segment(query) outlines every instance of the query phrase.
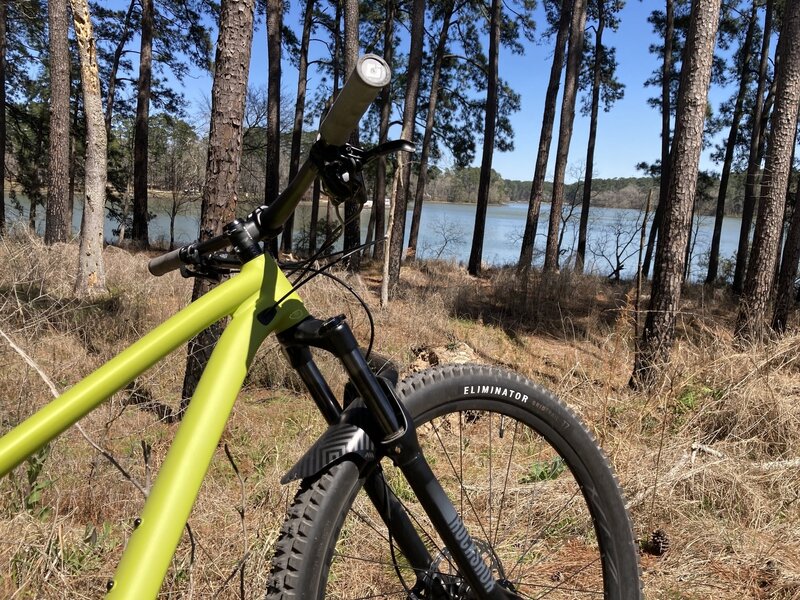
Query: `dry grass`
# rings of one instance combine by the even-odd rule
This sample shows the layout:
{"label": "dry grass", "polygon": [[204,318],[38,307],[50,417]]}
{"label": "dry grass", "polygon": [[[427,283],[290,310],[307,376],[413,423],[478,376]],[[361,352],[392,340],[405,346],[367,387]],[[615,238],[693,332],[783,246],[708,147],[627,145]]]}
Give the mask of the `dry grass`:
{"label": "dry grass", "polygon": [[[637,535],[644,539],[657,527],[668,532],[671,544],[665,556],[642,555],[647,598],[800,598],[800,561],[795,547],[800,534],[800,333],[792,333],[764,347],[738,348],[730,338],[734,301],[719,291],[688,289],[679,324],[679,341],[663,387],[646,395],[627,388],[632,362],[634,299],[631,288],[569,273],[546,279],[537,274],[524,287],[507,270],[495,270],[477,280],[446,263],[424,263],[405,269],[398,297],[387,310],[376,307],[379,277],[371,271],[349,281],[372,305],[377,327],[375,348],[408,368],[425,349],[467,347],[482,361],[505,365],[549,386],[584,416],[611,456],[629,498]],[[278,526],[294,487],[280,488],[278,479],[322,429],[321,421],[274,347],[266,343],[223,437],[245,481],[245,537],[236,509],[241,503],[240,483],[222,449],[212,464],[191,519],[195,550],[185,535],[163,589],[163,597],[239,597],[238,577],[229,578],[242,556],[244,536],[250,551],[246,567],[246,596],[261,597]],[[72,430],[54,442],[38,462],[26,463],[0,482],[0,598],[92,598],[101,595],[142,504],[141,494]],[[0,240],[0,327],[25,349],[61,388],[71,385],[187,302],[191,284],[176,275],[156,279],[146,274],[146,256],[106,249],[110,296],[97,301],[76,300],[72,292],[77,248],[66,244],[48,248],[20,233]],[[131,406],[124,391],[83,421],[87,434],[114,454],[135,479],[145,484],[156,473],[177,425],[161,421],[154,412]],[[48,388],[5,343],[0,343],[0,426],[4,431],[49,401]],[[329,280],[318,279],[302,293],[313,313],[324,316],[345,312],[362,340],[367,340],[367,322],[355,301]],[[174,409],[179,401],[184,355],[180,350],[136,382],[153,399]],[[329,360],[320,360],[336,391],[345,378]],[[151,450],[144,460],[143,443]]]}

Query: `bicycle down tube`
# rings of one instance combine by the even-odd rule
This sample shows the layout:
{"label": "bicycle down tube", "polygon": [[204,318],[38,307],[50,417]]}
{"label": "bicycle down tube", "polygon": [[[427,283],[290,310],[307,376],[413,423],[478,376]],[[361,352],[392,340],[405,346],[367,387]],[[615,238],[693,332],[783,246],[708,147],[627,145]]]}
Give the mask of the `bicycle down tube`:
{"label": "bicycle down tube", "polygon": [[[23,422],[0,439],[0,476],[4,476],[29,455],[54,438],[154,364],[208,326],[228,315],[233,316],[221,337],[203,374],[125,550],[114,578],[108,582],[108,598],[137,600],[156,597],[234,402],[256,350],[268,334],[281,331],[304,319],[308,314],[296,293],[291,292],[291,285],[270,256],[262,256],[245,264],[241,272],[188,306]],[[275,303],[285,296],[274,311]]]}

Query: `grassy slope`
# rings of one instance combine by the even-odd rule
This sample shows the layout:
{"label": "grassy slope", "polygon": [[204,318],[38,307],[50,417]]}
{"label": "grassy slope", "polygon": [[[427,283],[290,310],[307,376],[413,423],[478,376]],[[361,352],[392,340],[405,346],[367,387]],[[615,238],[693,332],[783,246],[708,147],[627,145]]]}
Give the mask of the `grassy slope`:
{"label": "grassy slope", "polygon": [[[465,345],[482,361],[507,365],[551,387],[588,420],[613,460],[630,500],[637,534],[645,539],[656,527],[668,531],[672,547],[664,557],[642,556],[647,598],[800,598],[800,560],[796,548],[800,525],[796,460],[800,455],[799,335],[790,335],[764,348],[738,349],[729,338],[734,305],[723,292],[689,288],[679,323],[680,339],[664,385],[652,394],[636,394],[626,387],[632,361],[634,294],[629,288],[565,274],[544,283],[535,274],[525,290],[507,272],[495,271],[477,282],[449,264],[422,264],[405,270],[400,298],[387,310],[374,309],[378,328],[376,348],[407,367],[429,355]],[[293,487],[278,486],[280,476],[322,429],[319,421],[272,345],[266,345],[229,424],[224,438],[244,479],[244,491],[223,451],[217,454],[191,520],[195,548],[186,535],[163,589],[173,597],[209,597],[225,586],[247,544],[246,597],[259,597],[267,576],[270,551]],[[39,468],[30,462],[0,482],[0,597],[43,598],[95,598],[105,586],[143,502],[140,493],[72,429],[51,446]],[[94,302],[77,301],[71,294],[77,248],[65,244],[46,249],[33,239],[0,240],[0,327],[32,355],[60,388],[70,385],[187,302],[191,285],[177,275],[156,279],[146,275],[146,256],[106,249],[110,297]],[[91,437],[114,454],[137,481],[145,485],[159,466],[176,426],[158,419],[158,404],[177,407],[184,357],[180,351],[138,381],[136,389],[120,394],[82,422]],[[0,345],[0,417],[3,431],[49,399],[49,392],[38,376],[4,343]],[[304,292],[312,311],[322,316],[345,311],[363,340],[368,326],[356,303],[323,279]],[[375,307],[378,276],[370,273],[351,281]],[[338,391],[344,379],[332,364],[322,362]],[[220,597],[238,597],[238,575],[229,582]],[[245,529],[235,509],[245,503]],[[142,442],[153,448],[145,462]]]}

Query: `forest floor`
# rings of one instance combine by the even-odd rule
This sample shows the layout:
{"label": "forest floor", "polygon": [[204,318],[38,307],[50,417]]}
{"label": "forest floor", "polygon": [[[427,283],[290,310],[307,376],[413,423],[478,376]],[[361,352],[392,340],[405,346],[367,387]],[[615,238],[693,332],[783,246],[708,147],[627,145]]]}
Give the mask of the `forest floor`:
{"label": "forest floor", "polygon": [[[763,346],[742,348],[732,342],[735,301],[725,290],[696,286],[685,289],[674,356],[662,386],[646,394],[627,387],[633,361],[636,294],[632,286],[565,272],[544,282],[536,272],[523,287],[508,269],[490,269],[478,280],[451,263],[418,263],[405,267],[397,297],[386,310],[378,307],[378,266],[347,280],[371,305],[377,326],[375,348],[407,370],[454,349],[479,361],[509,367],[549,387],[585,419],[612,460],[629,501],[636,535],[645,541],[656,528],[667,532],[670,549],[661,556],[642,553],[643,580],[647,599],[800,598],[800,334],[796,330]],[[238,562],[246,554],[245,597],[260,598],[268,575],[271,552],[294,486],[280,486],[277,481],[324,427],[273,343],[264,344],[223,437],[243,479],[239,479],[224,451],[217,453],[190,520],[193,542],[185,535],[164,585],[162,597],[239,598]],[[0,598],[97,598],[103,592],[143,503],[142,494],[73,428],[0,482]],[[188,302],[192,284],[175,273],[158,279],[147,275],[147,256],[109,247],[105,251],[109,295],[95,301],[77,300],[72,291],[78,254],[76,245],[43,246],[37,239],[9,236],[0,241],[0,329],[39,366],[59,390],[68,387]],[[178,407],[185,357],[181,349],[81,422],[86,435],[115,456],[134,481],[146,488],[159,466],[177,425],[165,417]],[[5,430],[46,403],[52,394],[43,380],[5,340],[0,340],[0,431]],[[326,316],[344,312],[362,341],[368,337],[368,322],[359,303],[329,280],[317,279],[303,290],[311,313]],[[344,376],[323,360],[337,391]]]}

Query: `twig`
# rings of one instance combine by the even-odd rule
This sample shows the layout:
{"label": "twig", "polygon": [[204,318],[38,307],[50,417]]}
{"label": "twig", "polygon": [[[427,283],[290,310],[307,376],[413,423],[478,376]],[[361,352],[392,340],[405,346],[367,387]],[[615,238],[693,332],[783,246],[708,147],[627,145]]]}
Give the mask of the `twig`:
{"label": "twig", "polygon": [[246,562],[248,558],[249,554],[245,516],[246,496],[245,483],[231,452],[226,442],[224,445],[224,451],[240,483],[241,505],[237,509],[241,521],[243,542],[243,554],[237,567],[240,575],[240,596],[241,600],[245,600],[245,593],[244,582]]}
{"label": "twig", "polygon": [[[10,346],[39,376],[49,389],[54,398],[60,397],[60,392],[51,379],[31,356],[29,355],[10,338],[1,328],[0,331],[0,336],[3,337]],[[98,452],[104,456],[123,476],[126,479],[140,491],[145,498],[147,497],[147,491],[131,474],[127,472],[111,453],[94,442],[88,435],[79,423],[75,423],[76,428],[84,439]]]}

